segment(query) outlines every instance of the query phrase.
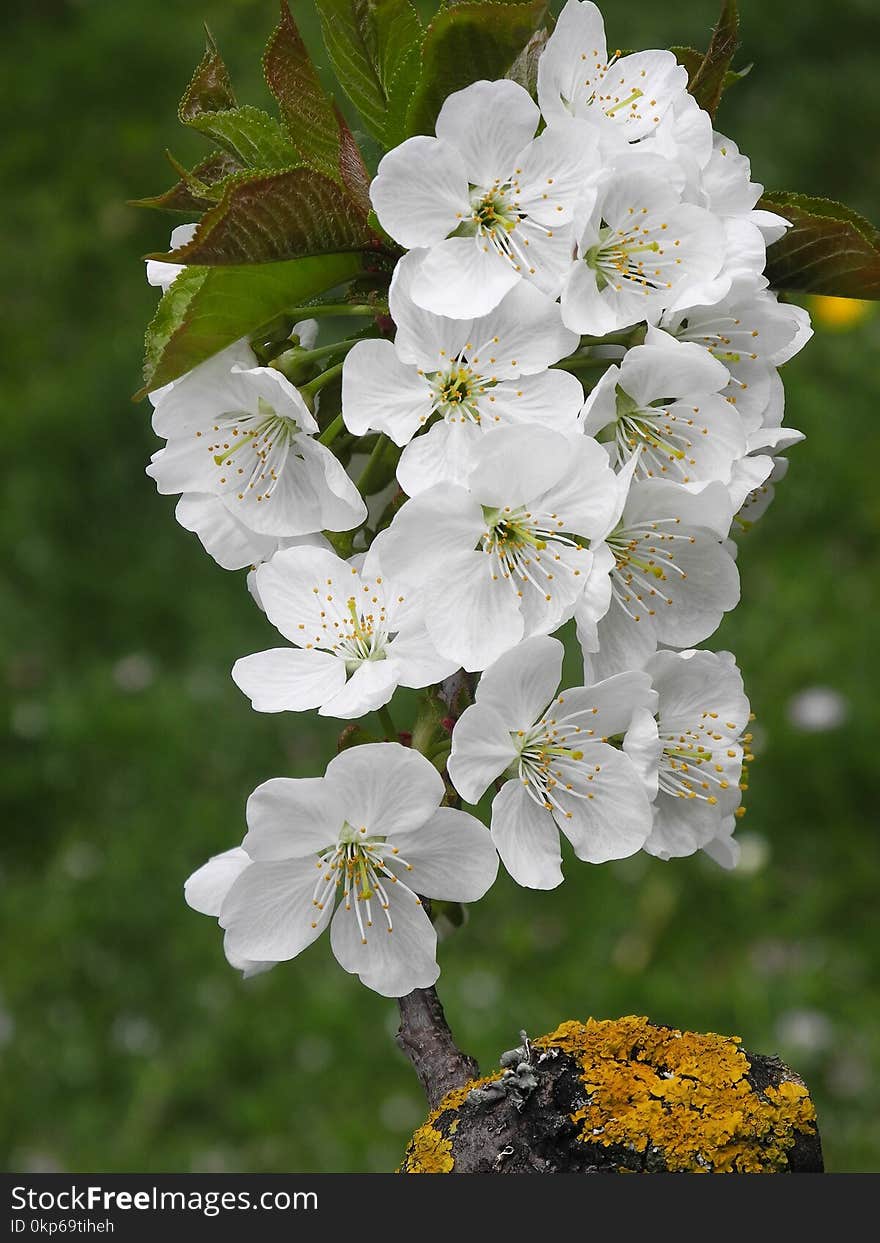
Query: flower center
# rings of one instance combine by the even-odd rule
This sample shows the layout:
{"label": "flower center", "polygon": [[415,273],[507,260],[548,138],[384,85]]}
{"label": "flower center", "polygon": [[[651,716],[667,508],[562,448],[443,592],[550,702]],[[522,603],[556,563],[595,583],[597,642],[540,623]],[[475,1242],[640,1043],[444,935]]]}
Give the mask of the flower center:
{"label": "flower center", "polygon": [[374,906],[379,910],[388,934],[393,933],[393,921],[390,908],[389,891],[393,885],[410,894],[419,906],[422,902],[397,875],[397,870],[412,871],[412,866],[401,858],[397,847],[392,846],[381,836],[369,837],[365,825],[357,829],[345,821],[336,844],[320,853],[316,865],[320,873],[313,894],[312,904],[317,912],[311,926],[316,928],[318,919],[328,904],[341,900],[343,909],[356,919],[362,944],[367,944],[369,932],[373,927]]}
{"label": "flower center", "polygon": [[616,421],[601,439],[613,441],[618,463],[623,464],[635,453],[639,454],[637,473],[639,477],[654,477],[658,475],[671,475],[682,482],[690,482],[689,468],[696,466],[696,459],[690,455],[694,445],[694,438],[699,434],[708,436],[708,427],[698,427],[699,407],[690,408],[686,414],[680,415],[669,408],[676,399],[660,399],[646,406],[641,406],[618,386],[616,397]]}
{"label": "flower center", "polygon": [[572,812],[559,800],[568,797],[591,800],[595,797],[590,787],[601,771],[601,765],[594,764],[589,755],[589,742],[599,742],[616,744],[617,740],[597,736],[590,723],[598,713],[596,706],[568,713],[565,708],[565,695],[560,695],[552,702],[538,722],[528,730],[511,732],[511,739],[519,755],[509,771],[510,775],[519,778],[533,802],[549,811],[557,811],[566,819],[572,819]]}
{"label": "flower center", "polygon": [[[747,764],[754,758],[751,754],[743,754],[740,742],[748,744],[753,736],[749,733],[740,737],[740,728],[733,722],[724,723],[724,733],[719,732],[719,713],[708,710],[701,712],[699,724],[680,733],[659,732],[663,748],[659,764],[659,791],[673,797],[702,800],[713,806],[717,804],[719,791],[725,791],[735,784],[742,792],[748,788],[746,777]],[[738,808],[734,814],[741,816],[746,813],[744,808]]]}
{"label": "flower center", "polygon": [[503,182],[496,181],[488,191],[475,188],[471,190],[471,219],[478,233],[491,235],[497,231],[512,232],[523,217],[518,207],[519,184],[515,182]]}
{"label": "flower center", "polygon": [[493,384],[474,372],[468,365],[459,363],[446,371],[436,373],[432,378],[432,393],[434,405],[434,411],[450,422],[474,423],[479,424],[481,420],[479,401]]}
{"label": "flower center", "polygon": [[484,508],[483,513],[487,527],[481,538],[482,551],[488,556],[493,582],[503,578],[510,583],[520,597],[524,596],[522,588],[528,585],[541,593],[548,602],[552,599],[553,583],[560,568],[576,577],[580,577],[581,569],[569,567],[562,559],[562,551],[583,552],[587,547],[577,537],[566,532],[564,519],[555,513],[542,513],[527,510],[523,507]]}
{"label": "flower center", "polygon": [[[665,237],[668,224],[644,223],[649,209],[630,207],[629,212],[633,221],[625,228],[616,228],[605,224],[600,230],[599,240],[583,257],[584,262],[595,271],[599,291],[609,287],[619,293],[625,286],[636,287],[646,295],[673,287],[667,278],[669,265],[679,265],[681,261],[677,256],[667,257],[667,248],[680,246],[680,240]],[[653,234],[664,234],[662,242]]]}
{"label": "flower center", "polygon": [[[241,502],[253,491],[257,501],[267,501],[271,498],[300,430],[294,419],[280,415],[260,396],[257,414],[241,411],[221,415],[212,428],[213,435],[206,447],[218,472],[218,482],[224,490],[234,491]],[[203,431],[195,431],[196,438],[203,438]]]}
{"label": "flower center", "polygon": [[670,575],[676,575],[683,581],[688,575],[675,561],[676,548],[682,543],[695,544],[696,537],[669,529],[681,524],[681,518],[668,518],[633,525],[625,529],[621,525],[606,540],[615,557],[615,567],[611,573],[612,590],[618,604],[635,621],[640,621],[645,613],[650,617],[655,616],[657,604],[662,602],[671,607],[673,600],[663,590],[661,585],[669,581]]}
{"label": "flower center", "polygon": [[[473,236],[484,251],[493,249],[513,266],[515,271],[534,275],[536,271],[529,256],[530,238],[523,235],[525,224],[532,231],[547,237],[553,237],[553,229],[541,224],[520,208],[521,187],[516,175],[522,170],[516,169],[509,180],[496,179],[489,188],[470,185],[470,216],[462,216],[453,236]],[[554,184],[554,178],[547,178],[548,188]],[[563,205],[557,205],[557,211],[563,211]]]}
{"label": "flower center", "polygon": [[351,673],[365,662],[386,660],[386,649],[389,639],[385,606],[377,603],[373,611],[366,612],[360,609],[356,599],[353,595],[347,600],[348,628],[340,634],[332,650],[345,659],[347,672]]}

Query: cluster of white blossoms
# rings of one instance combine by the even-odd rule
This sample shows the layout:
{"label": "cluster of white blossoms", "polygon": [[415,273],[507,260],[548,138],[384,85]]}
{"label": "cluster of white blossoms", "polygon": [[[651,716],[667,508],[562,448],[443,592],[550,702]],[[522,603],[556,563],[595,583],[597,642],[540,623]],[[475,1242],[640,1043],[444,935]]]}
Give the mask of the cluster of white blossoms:
{"label": "cluster of white blossoms", "polygon": [[[297,323],[291,342],[298,366],[345,355],[334,367],[296,385],[240,342],[154,395],[154,430],[167,441],[148,467],[161,492],[181,495],[176,515],[225,569],[252,567],[250,590],[285,644],[238,660],[232,676],[258,712],[306,711],[350,721],[386,707],[398,687],[431,688],[463,669],[471,702],[418,749],[391,741],[353,745],[330,763],[323,778],[268,780],[250,797],[243,844],[211,860],[186,883],[189,903],[220,920],[230,963],[249,973],[298,955],[327,925],[338,962],[380,993],[397,997],[437,979],[436,938],[421,899],[475,901],[492,885],[499,858],[519,885],[548,890],[562,883],[563,838],[579,859],[598,864],[644,850],[665,860],[703,850],[724,867],[734,866],[750,711],[733,656],[694,648],[709,639],[741,594],[732,534],[747,529],[765,509],[799,433],[784,426],[780,368],[811,336],[806,313],[775,298],[764,276],[767,248],[788,222],[755,207],[761,192],[745,159],[686,91],[687,73],[666,50],[608,56],[600,10],[585,0],[568,0],[538,64],[537,102],[513,80],[480,81],[448,97],[431,136],[412,137],[383,157],[369,191],[378,222],[404,252],[390,280],[389,321],[371,320],[357,339],[319,347],[315,319]],[[396,483],[370,509],[332,448],[339,432],[350,447],[397,446]],[[583,655],[583,684],[560,690],[564,648],[552,634],[571,621]],[[452,789],[470,805],[492,790],[491,826],[456,808]],[[341,418],[323,418],[322,395],[341,376]],[[149,279],[167,286],[177,269],[153,264]],[[357,533],[346,545],[326,535]]]}

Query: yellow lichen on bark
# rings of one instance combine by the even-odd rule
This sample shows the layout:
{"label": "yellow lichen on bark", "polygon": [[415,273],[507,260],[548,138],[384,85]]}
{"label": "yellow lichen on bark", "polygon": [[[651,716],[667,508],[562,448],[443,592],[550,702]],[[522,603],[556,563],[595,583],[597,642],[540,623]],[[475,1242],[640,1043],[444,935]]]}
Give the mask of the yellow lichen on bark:
{"label": "yellow lichen on bark", "polygon": [[[451,1138],[447,1138],[435,1125],[443,1114],[457,1111],[471,1091],[499,1078],[500,1072],[471,1081],[447,1094],[435,1110],[431,1112],[423,1125],[414,1133],[399,1172],[413,1174],[447,1174],[453,1172],[454,1162]],[[454,1135],[458,1125],[458,1119],[453,1117],[448,1126],[448,1136]]]}
{"label": "yellow lichen on bark", "polygon": [[412,1174],[447,1174],[453,1170],[452,1142],[427,1122],[414,1133],[400,1172]]}
{"label": "yellow lichen on bark", "polygon": [[537,1049],[557,1048],[573,1056],[579,1063],[588,1102],[571,1116],[580,1125],[580,1141],[601,1146],[620,1145],[642,1154],[649,1148],[669,1171],[733,1173],[781,1172],[789,1168],[787,1155],[799,1133],[814,1130],[815,1112],[806,1087],[790,1080],[758,1092],[746,1078],[751,1065],[739,1047],[739,1038],[693,1033],[652,1025],[646,1018],[631,1016],[616,1020],[563,1023],[555,1032],[532,1042]]}

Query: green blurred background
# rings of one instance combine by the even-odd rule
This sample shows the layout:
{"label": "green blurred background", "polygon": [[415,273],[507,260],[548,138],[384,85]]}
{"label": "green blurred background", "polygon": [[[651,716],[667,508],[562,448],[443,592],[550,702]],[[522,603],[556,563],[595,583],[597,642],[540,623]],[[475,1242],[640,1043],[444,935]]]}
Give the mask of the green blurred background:
{"label": "green blurred background", "polygon": [[[319,773],[333,751],[335,726],[304,716],[256,716],[227,676],[234,658],[273,642],[240,577],[217,569],[142,473],[154,443],[146,405],[135,406],[141,333],[156,301],[138,256],[164,244],[171,220],[128,208],[123,200],[167,186],[166,145],[187,163],[205,149],[176,123],[176,102],[202,49],[201,19],[210,22],[245,97],[262,102],[257,58],[276,17],[272,0],[33,0],[19,16],[8,15],[1,50],[3,103],[2,440],[5,459],[2,514],[3,843],[0,886],[3,963],[0,981],[0,1160],[4,1169],[94,1171],[376,1171],[392,1169],[424,1111],[415,1077],[392,1043],[396,1008],[335,967],[325,938],[298,960],[245,984],[224,962],[217,925],[185,908],[180,884],[206,857],[239,841],[246,794],[270,775]],[[665,864],[643,857],[600,868],[569,865],[566,885],[550,895],[519,890],[504,877],[442,952],[441,992],[459,1041],[490,1067],[523,1027],[536,1036],[566,1018],[641,1013],[678,1026],[741,1034],[747,1046],[787,1057],[813,1088],[831,1170],[880,1169],[877,788],[880,715],[876,685],[880,314],[835,327],[822,307],[815,342],[785,370],[790,422],[809,433],[767,518],[742,542],[743,602],[716,638],[738,653],[757,714],[756,752],[740,872],[726,875],[701,857]],[[835,196],[880,217],[880,145],[867,103],[876,97],[879,27],[875,0],[844,0],[834,5],[744,2],[744,61],[757,66],[726,100],[718,123],[753,157],[753,174],[767,185]],[[705,45],[716,0],[607,0],[610,46]],[[315,47],[311,0],[295,0],[294,11]]]}

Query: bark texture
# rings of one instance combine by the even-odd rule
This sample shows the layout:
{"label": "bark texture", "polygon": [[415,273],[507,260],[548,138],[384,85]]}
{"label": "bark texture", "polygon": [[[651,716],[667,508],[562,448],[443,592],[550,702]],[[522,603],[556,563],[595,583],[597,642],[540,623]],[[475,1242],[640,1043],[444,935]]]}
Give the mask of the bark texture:
{"label": "bark texture", "polygon": [[804,1082],[778,1058],[745,1052],[735,1038],[677,1031],[634,1016],[619,1020],[563,1023],[555,1033],[502,1054],[500,1071],[447,1093],[410,1140],[401,1173],[744,1173],[823,1172],[822,1155],[813,1106]]}
{"label": "bark texture", "polygon": [[410,1060],[425,1092],[430,1108],[434,1109],[447,1094],[474,1079],[479,1072],[477,1062],[457,1048],[436,991],[433,987],[428,989],[418,989],[399,999],[401,1022],[396,1038],[397,1044]]}

